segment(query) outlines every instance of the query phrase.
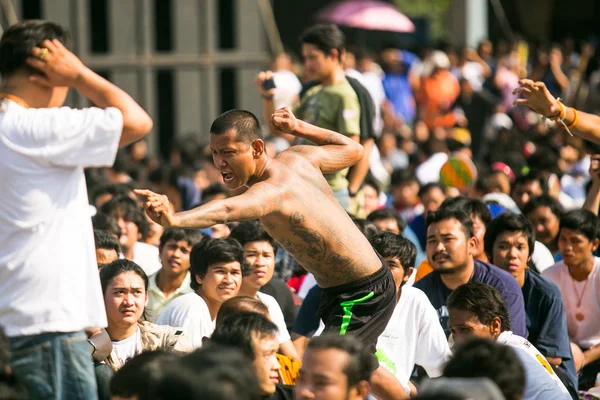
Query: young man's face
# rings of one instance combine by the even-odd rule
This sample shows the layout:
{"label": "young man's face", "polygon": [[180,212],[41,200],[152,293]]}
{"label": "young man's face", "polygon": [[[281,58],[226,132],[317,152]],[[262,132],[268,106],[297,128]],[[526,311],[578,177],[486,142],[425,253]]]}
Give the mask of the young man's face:
{"label": "young man's face", "polygon": [[567,266],[571,266],[573,267],[581,265],[587,261],[593,256],[593,252],[598,246],[598,238],[591,241],[581,232],[567,228],[562,228],[559,235],[558,246],[564,262]]}
{"label": "young man's face", "polygon": [[111,263],[119,258],[119,256],[116,250],[112,249],[102,249],[100,248],[95,250],[98,268],[100,269],[100,266]]}
{"label": "young man's face", "polygon": [[446,197],[444,193],[437,187],[433,187],[421,196],[421,201],[424,207],[424,213],[426,217],[430,212],[437,211],[445,199]]}
{"label": "young man's face", "polygon": [[401,287],[407,282],[411,275],[414,270],[411,266],[405,274],[404,268],[399,259],[395,257],[385,257],[384,260],[390,269],[392,273],[397,291]]}
{"label": "young man's face", "polygon": [[474,259],[479,259],[483,258],[485,260],[484,242],[484,238],[486,231],[486,227],[484,223],[479,216],[476,216],[472,214],[470,215],[473,225],[473,232],[474,236],[477,240],[477,243],[475,251],[473,255]]}
{"label": "young man's face", "polygon": [[526,269],[530,254],[528,239],[525,233],[517,231],[506,231],[501,233],[497,236],[493,245],[492,263],[502,269],[508,272],[516,278],[522,277]]}
{"label": "young man's face", "polygon": [[443,273],[450,273],[465,266],[473,256],[475,249],[475,238],[468,238],[461,224],[458,220],[452,218],[430,224],[427,230],[427,236],[426,249],[428,260],[433,270]]}
{"label": "young man's face", "polygon": [[272,279],[275,266],[275,253],[272,245],[267,241],[248,242],[244,247],[244,256],[246,261],[251,268],[250,274],[243,278],[243,284],[251,286],[258,290]]}
{"label": "young man's face", "polygon": [[553,241],[557,238],[560,227],[560,222],[559,217],[554,214],[548,206],[541,206],[536,208],[527,214],[527,218],[532,222],[535,230],[536,238],[547,246],[552,246]]}
{"label": "young man's face", "polygon": [[449,314],[448,324],[456,345],[462,342],[473,336],[481,338],[495,339],[500,334],[494,327],[483,324],[473,312],[451,308],[448,310]]}
{"label": "young man's face", "polygon": [[353,387],[348,387],[348,376],[343,372],[350,358],[347,353],[338,349],[308,349],[305,353],[299,379],[296,385],[294,397],[295,400],[351,400],[366,399],[368,391],[368,384],[362,382]]}
{"label": "young man's face", "polygon": [[279,381],[279,374],[280,366],[276,356],[279,344],[276,336],[263,336],[253,333],[252,337],[253,345],[255,352],[255,357],[253,364],[261,391],[264,396],[271,395],[276,392],[276,385]]}
{"label": "young man's face", "polygon": [[304,60],[304,66],[308,77],[312,80],[322,81],[332,74],[333,69],[339,64],[339,60],[332,55],[327,55],[315,45],[303,43],[302,46],[302,56]]}
{"label": "young man's face", "polygon": [[385,219],[382,219],[374,220],[373,223],[379,231],[384,232],[391,232],[397,235],[401,234],[398,224],[397,220],[394,218],[389,218]]}
{"label": "young man's face", "polygon": [[236,261],[231,262],[217,263],[208,266],[206,274],[203,278],[197,275],[196,280],[201,286],[203,296],[212,301],[218,303],[222,303],[227,300],[238,295],[242,280],[242,272],[240,263]]}
{"label": "young man's face", "polygon": [[366,215],[368,215],[379,208],[379,197],[377,193],[376,189],[369,185],[365,185],[362,190],[363,196],[364,208]]}
{"label": "young man's face", "polygon": [[543,194],[542,188],[537,180],[527,181],[515,186],[512,193],[512,197],[515,202],[521,211],[526,203],[532,198]]}
{"label": "young man's face", "polygon": [[128,271],[120,274],[113,278],[108,285],[104,294],[104,299],[107,316],[110,326],[126,328],[136,324],[141,317],[148,300],[148,294],[145,287],[144,281],[141,276],[132,271]]}
{"label": "young man's face", "polygon": [[228,132],[218,135],[210,133],[210,148],[212,152],[214,164],[221,173],[225,186],[232,191],[246,184],[255,171],[255,155],[259,156],[258,152],[262,153],[261,149],[255,150],[252,145],[239,139],[235,129],[230,129]]}
{"label": "young man's face", "polygon": [[123,249],[132,249],[136,243],[141,237],[138,226],[134,222],[127,220],[122,216],[119,215],[117,221],[119,227],[121,231],[121,236],[119,237],[119,241]]}
{"label": "young man's face", "polygon": [[163,270],[168,272],[170,274],[179,275],[188,271],[190,267],[190,255],[192,246],[185,240],[181,240],[177,241],[173,239],[169,239],[160,250],[160,257]]}
{"label": "young man's face", "polygon": [[419,190],[419,183],[412,181],[406,181],[392,187],[392,192],[394,199],[394,203],[407,208],[416,206],[419,202],[418,192]]}

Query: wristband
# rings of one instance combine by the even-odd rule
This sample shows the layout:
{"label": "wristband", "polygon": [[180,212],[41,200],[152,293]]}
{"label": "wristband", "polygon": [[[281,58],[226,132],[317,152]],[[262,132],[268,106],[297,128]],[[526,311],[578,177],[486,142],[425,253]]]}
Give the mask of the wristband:
{"label": "wristband", "polygon": [[263,99],[268,100],[272,100],[274,99],[274,95],[261,95]]}
{"label": "wristband", "polygon": [[91,355],[93,356],[96,353],[97,349],[96,345],[94,343],[91,339],[87,339],[87,342],[92,346],[93,350]]}
{"label": "wristband", "polygon": [[578,122],[578,114],[576,109],[574,108],[572,108],[572,109],[574,113],[574,117],[573,121],[569,126],[568,124],[567,129],[570,129],[576,126]]}

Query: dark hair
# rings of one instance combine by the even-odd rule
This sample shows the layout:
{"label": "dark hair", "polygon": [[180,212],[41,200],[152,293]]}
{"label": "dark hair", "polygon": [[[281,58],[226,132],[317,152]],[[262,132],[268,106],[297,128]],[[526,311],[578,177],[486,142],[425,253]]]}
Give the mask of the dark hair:
{"label": "dark hair", "polygon": [[319,24],[310,27],[304,31],[301,37],[301,43],[313,45],[325,54],[325,56],[329,56],[332,50],[337,50],[338,54],[338,60],[341,61],[341,57],[345,47],[345,37],[343,33],[336,25],[330,24]]}
{"label": "dark hair", "polygon": [[239,349],[251,360],[256,359],[256,350],[253,344],[253,334],[257,335],[261,338],[273,337],[277,337],[278,331],[277,326],[263,315],[255,312],[238,312],[222,319],[211,336],[210,343],[227,346]]}
{"label": "dark hair", "polygon": [[229,193],[226,187],[222,183],[216,182],[208,185],[202,192],[202,199],[201,204],[204,204],[212,200],[215,196],[221,194],[225,194],[229,198]]}
{"label": "dark hair", "polygon": [[487,227],[484,239],[484,250],[490,260],[493,260],[493,248],[498,236],[505,232],[521,233],[526,236],[529,248],[529,257],[533,253],[535,244],[535,235],[532,224],[523,214],[516,214],[509,212],[505,212],[496,217]]}
{"label": "dark hair", "polygon": [[473,237],[473,224],[471,219],[469,215],[464,211],[450,207],[442,207],[438,210],[428,214],[425,221],[426,229],[432,224],[445,220],[454,219],[458,221],[461,225],[468,239],[469,238]]}
{"label": "dark hair", "polygon": [[352,220],[356,226],[367,239],[369,239],[375,234],[378,232],[377,228],[372,222],[365,220],[367,219],[355,218],[353,216]]}
{"label": "dark hair", "polygon": [[363,183],[363,187],[365,186],[369,186],[375,189],[377,195],[379,196],[381,191],[380,185],[378,183],[373,177],[367,176],[364,181]]}
{"label": "dark hair", "polygon": [[333,334],[325,334],[317,337],[310,340],[306,351],[337,349],[348,354],[348,361],[343,370],[347,378],[349,388],[355,386],[361,381],[365,381],[370,382],[371,373],[377,368],[375,356],[363,345],[363,343],[353,336],[349,335],[340,336]]}
{"label": "dark hair", "polygon": [[400,262],[405,272],[410,268],[415,266],[416,255],[417,253],[416,246],[409,240],[400,235],[397,235],[391,232],[379,232],[370,239],[370,242],[374,249],[384,258],[397,258]]}
{"label": "dark hair", "polygon": [[580,232],[591,241],[598,238],[599,229],[598,224],[598,217],[588,210],[582,209],[574,210],[567,213],[560,219],[560,229],[565,228]]}
{"label": "dark hair", "polygon": [[197,350],[184,356],[170,366],[169,370],[156,386],[154,399],[169,400],[258,400],[262,398],[255,371],[251,363],[238,349],[209,344]]}
{"label": "dark hair", "polygon": [[453,356],[444,367],[443,377],[462,377],[466,378],[475,377],[486,377],[491,379],[500,389],[506,400],[521,400],[525,390],[525,371],[515,351],[511,348],[487,339],[477,338],[472,338],[457,346]]}
{"label": "dark hair", "polygon": [[99,230],[104,231],[108,233],[117,237],[121,237],[121,230],[118,224],[117,219],[112,216],[101,212],[97,212],[92,218],[92,223],[94,230]]}
{"label": "dark hair", "polygon": [[101,207],[101,212],[112,216],[117,219],[120,215],[125,221],[133,222],[138,228],[138,230],[144,240],[147,237],[149,229],[149,224],[143,210],[136,201],[129,197],[123,195],[114,197],[108,202]]}
{"label": "dark hair", "polygon": [[135,397],[140,400],[149,400],[153,399],[155,388],[174,362],[178,360],[179,356],[172,352],[168,352],[164,350],[156,350],[154,351],[146,351],[136,356],[129,361],[120,369],[115,374],[110,381],[110,395],[125,398]]}
{"label": "dark hair", "polygon": [[258,299],[247,296],[237,296],[229,299],[222,303],[221,307],[220,307],[216,317],[216,325],[219,325],[220,322],[228,316],[242,312],[255,312],[263,315],[269,318],[269,312],[267,306]]}
{"label": "dark hair", "polygon": [[174,228],[169,228],[164,230],[163,234],[161,235],[159,244],[159,248],[162,249],[169,240],[172,240],[176,242],[181,241],[186,241],[190,247],[192,247],[201,241],[205,236],[204,234],[197,230],[190,229]]}
{"label": "dark hair", "polygon": [[144,282],[144,288],[147,292],[149,282],[148,277],[141,267],[134,262],[126,259],[119,259],[105,265],[99,272],[103,295],[105,295],[107,287],[114,278],[123,273],[129,272],[133,272],[140,276]]}
{"label": "dark hair", "polygon": [[408,170],[404,169],[394,169],[391,175],[390,182],[390,186],[396,186],[402,183],[413,182],[419,184],[420,183],[415,174]]}
{"label": "dark hair", "polygon": [[467,197],[457,196],[459,197],[449,198],[445,199],[439,208],[451,208],[461,210],[467,213],[471,217],[478,217],[483,223],[485,227],[490,223],[492,219],[492,215],[487,205],[483,201],[475,199],[465,198]]}
{"label": "dark hair", "polygon": [[0,76],[6,77],[14,73],[21,68],[28,68],[26,61],[34,47],[39,46],[45,40],[50,40],[57,39],[67,47],[70,47],[71,36],[67,29],[58,24],[52,22],[40,20],[26,20],[16,23],[5,30],[0,40]]}
{"label": "dark hair", "polygon": [[524,215],[528,216],[527,215],[536,209],[540,207],[548,207],[553,214],[559,219],[563,216],[564,210],[561,204],[553,197],[549,195],[541,195],[531,199],[530,201],[526,203],[522,210]]}
{"label": "dark hair", "polygon": [[392,219],[396,220],[400,232],[403,232],[406,226],[406,223],[400,214],[393,209],[388,207],[382,208],[374,211],[369,214],[366,219],[368,221],[373,223],[380,220]]}
{"label": "dark hair", "polygon": [[117,255],[121,252],[119,240],[112,235],[105,231],[97,229],[94,229],[94,235],[95,247],[97,250],[100,249],[112,250],[116,251]]}
{"label": "dark hair", "polygon": [[196,280],[196,276],[204,277],[207,273],[208,267],[216,263],[239,262],[243,270],[244,265],[243,250],[238,241],[232,238],[222,238],[214,239],[205,237],[193,247],[190,256],[191,273],[192,277],[190,284],[191,288],[195,290],[200,286]]}
{"label": "dark hair", "polygon": [[250,221],[240,222],[236,227],[232,229],[229,236],[237,240],[243,247],[247,244],[253,242],[263,241],[267,242],[272,246],[274,254],[276,255],[278,247],[277,242],[268,234],[259,220]]}
{"label": "dark hair", "polygon": [[475,282],[470,282],[456,288],[447,299],[446,304],[448,310],[454,309],[471,312],[476,315],[480,322],[486,325],[490,325],[495,317],[499,318],[501,322],[501,330],[502,332],[511,330],[510,316],[502,298],[498,291],[493,287],[486,284]]}
{"label": "dark hair", "polygon": [[102,185],[98,186],[93,190],[91,198],[94,207],[98,198],[99,197],[105,194],[109,194],[113,197],[120,196],[129,196],[133,189],[130,185],[122,183],[118,184],[112,183]]}
{"label": "dark hair", "polygon": [[443,184],[436,182],[432,182],[426,184],[419,189],[418,196],[421,198],[430,191],[436,188],[440,190],[445,196],[446,194],[446,188]]}
{"label": "dark hair", "polygon": [[541,188],[543,194],[548,194],[548,185],[547,181],[541,174],[538,170],[532,170],[527,174],[518,176],[513,183],[511,189],[511,193],[519,186],[524,185],[530,182],[538,182]]}
{"label": "dark hair", "polygon": [[236,133],[236,139],[243,142],[250,143],[256,139],[262,139],[262,131],[259,121],[255,115],[248,111],[242,110],[230,110],[225,112],[215,119],[211,126],[210,131],[211,134],[220,135],[225,133],[235,128]]}

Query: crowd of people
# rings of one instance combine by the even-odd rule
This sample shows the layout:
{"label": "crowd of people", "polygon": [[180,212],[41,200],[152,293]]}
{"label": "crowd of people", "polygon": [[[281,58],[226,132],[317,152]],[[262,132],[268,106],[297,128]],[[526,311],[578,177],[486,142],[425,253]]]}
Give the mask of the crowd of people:
{"label": "crowd of people", "polygon": [[[269,70],[256,75],[257,99],[262,98],[262,117],[243,110],[229,110],[214,120],[208,137],[179,137],[165,161],[149,153],[145,137],[152,128],[152,119],[130,96],[86,67],[69,49],[69,33],[60,25],[45,21],[23,21],[6,30],[0,40],[0,188],[5,197],[0,212],[0,399],[382,399],[576,399],[593,394],[600,377],[600,229],[600,117],[596,117],[600,64],[593,44],[585,42],[577,50],[571,41],[530,51],[526,44],[482,41],[476,49],[422,49],[419,55],[400,49],[385,49],[379,56],[362,49],[347,49],[343,33],[335,25],[315,25],[302,33],[302,71],[289,52],[276,56]],[[80,110],[63,107],[69,88],[75,89],[95,106]]]}

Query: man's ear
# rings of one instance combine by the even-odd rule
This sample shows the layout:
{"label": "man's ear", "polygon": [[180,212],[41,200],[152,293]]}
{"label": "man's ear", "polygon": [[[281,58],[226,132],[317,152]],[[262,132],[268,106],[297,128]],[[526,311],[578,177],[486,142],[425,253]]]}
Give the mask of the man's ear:
{"label": "man's ear", "polygon": [[468,242],[469,254],[472,255],[476,250],[479,244],[479,240],[477,239],[478,238],[474,236],[470,238],[469,237]]}
{"label": "man's ear", "polygon": [[413,267],[409,267],[408,271],[406,272],[404,276],[403,283],[406,283],[410,278],[414,272],[415,268]]}
{"label": "man's ear", "polygon": [[195,275],[195,279],[197,284],[202,285],[203,281],[203,278],[199,275]]}
{"label": "man's ear", "polygon": [[592,250],[595,251],[597,250],[600,243],[600,239],[596,238],[592,241]]}
{"label": "man's ear", "polygon": [[256,139],[252,142],[251,147],[252,145],[252,150],[253,158],[257,159],[261,157],[264,152],[265,148],[265,144],[263,140],[261,139]]}
{"label": "man's ear", "polygon": [[350,389],[348,398],[353,398],[362,399],[367,400],[369,395],[370,390],[370,386],[368,382],[363,380],[363,381],[358,382],[355,386]]}

